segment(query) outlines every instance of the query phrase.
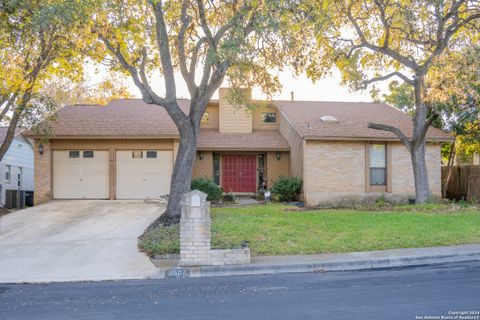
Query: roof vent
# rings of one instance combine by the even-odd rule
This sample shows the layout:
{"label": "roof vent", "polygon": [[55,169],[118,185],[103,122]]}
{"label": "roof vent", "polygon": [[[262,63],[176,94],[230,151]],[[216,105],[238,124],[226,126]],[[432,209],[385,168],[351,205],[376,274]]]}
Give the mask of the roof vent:
{"label": "roof vent", "polygon": [[325,115],[327,116],[321,116],[320,119],[322,122],[327,123],[338,123],[338,120],[334,117],[330,115]]}

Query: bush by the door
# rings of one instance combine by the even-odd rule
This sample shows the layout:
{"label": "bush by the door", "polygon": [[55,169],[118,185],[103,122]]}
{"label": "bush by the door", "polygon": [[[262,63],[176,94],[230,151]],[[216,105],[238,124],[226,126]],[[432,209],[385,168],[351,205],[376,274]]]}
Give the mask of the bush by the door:
{"label": "bush by the door", "polygon": [[221,198],[222,194],[222,188],[221,188],[215,184],[212,180],[205,178],[194,178],[196,179],[192,179],[191,188],[193,190],[198,190],[207,194],[207,200],[217,200]]}
{"label": "bush by the door", "polygon": [[279,176],[273,185],[271,190],[274,195],[277,196],[280,201],[291,201],[295,200],[300,191],[302,184],[302,179],[298,177],[291,177]]}

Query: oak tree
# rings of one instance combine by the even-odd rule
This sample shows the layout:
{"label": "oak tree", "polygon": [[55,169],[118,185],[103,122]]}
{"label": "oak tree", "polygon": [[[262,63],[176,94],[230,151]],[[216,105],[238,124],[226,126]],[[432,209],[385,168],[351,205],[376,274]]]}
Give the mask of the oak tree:
{"label": "oak tree", "polygon": [[[321,19],[321,27],[315,35],[318,44],[311,56],[307,69],[314,79],[324,74],[325,64],[332,63],[341,71],[343,82],[349,84],[355,90],[364,89],[377,82],[396,78],[413,88],[413,132],[403,132],[399,128],[379,123],[370,123],[368,128],[392,132],[402,141],[411,156],[415,183],[416,201],[421,204],[429,199],[430,194],[425,157],[425,143],[427,131],[430,126],[440,114],[433,104],[429,103],[429,90],[427,79],[437,62],[443,58],[447,53],[456,52],[478,44],[479,39],[480,7],[479,1],[469,0],[441,0],[429,1],[407,0],[341,0],[337,1],[319,1],[310,7],[310,19],[316,24],[315,13],[327,7],[327,18]],[[323,63],[313,63],[315,58]]]}
{"label": "oak tree", "polygon": [[0,121],[8,126],[6,137],[0,147],[0,161],[9,147],[14,137],[16,128],[19,124],[30,125],[29,120],[37,121],[42,119],[42,114],[52,111],[52,101],[42,94],[42,82],[52,76],[60,74],[75,79],[81,74],[83,61],[80,49],[83,45],[82,35],[85,34],[85,27],[88,20],[88,10],[93,9],[92,1],[62,0],[35,0],[31,1],[11,0],[0,1]]}
{"label": "oak tree", "polygon": [[[277,39],[269,31],[276,28],[276,20],[271,18],[277,11],[282,2],[265,0],[251,1],[246,0],[238,1],[188,0],[177,1],[159,0],[115,0],[103,2],[102,9],[95,13],[93,31],[106,48],[105,55],[96,56],[101,60],[110,59],[115,70],[122,70],[131,77],[141,94],[143,100],[154,107],[164,108],[179,130],[179,145],[174,166],[167,209],[158,222],[166,225],[177,222],[180,214],[180,200],[182,195],[189,190],[201,119],[209,101],[227,77],[236,87],[258,85],[267,91],[278,89],[278,80],[270,74],[269,67],[273,67],[281,50],[277,50]],[[178,72],[188,88],[190,96],[190,110],[182,110],[177,101],[177,89],[175,76]],[[151,80],[152,75],[161,75],[163,87],[159,88]],[[270,53],[267,59],[266,51]]]}

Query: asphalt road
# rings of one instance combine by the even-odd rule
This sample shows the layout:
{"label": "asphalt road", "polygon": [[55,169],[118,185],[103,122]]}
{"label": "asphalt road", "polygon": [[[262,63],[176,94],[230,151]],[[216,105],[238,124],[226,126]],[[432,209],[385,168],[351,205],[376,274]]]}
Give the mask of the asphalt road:
{"label": "asphalt road", "polygon": [[187,319],[418,319],[422,316],[446,316],[453,311],[480,311],[480,262],[387,270],[279,275],[188,279],[51,284],[45,285],[0,285],[0,319]]}

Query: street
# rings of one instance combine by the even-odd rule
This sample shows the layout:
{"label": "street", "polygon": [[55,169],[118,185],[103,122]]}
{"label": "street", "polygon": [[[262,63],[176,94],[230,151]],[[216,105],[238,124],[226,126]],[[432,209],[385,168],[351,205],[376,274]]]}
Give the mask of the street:
{"label": "street", "polygon": [[426,316],[448,316],[450,312],[473,311],[473,317],[464,319],[477,319],[480,308],[480,262],[465,263],[387,270],[320,273],[290,274],[267,276],[256,276],[104,282],[67,283],[32,285],[0,285],[0,319],[204,319],[419,319]]}

